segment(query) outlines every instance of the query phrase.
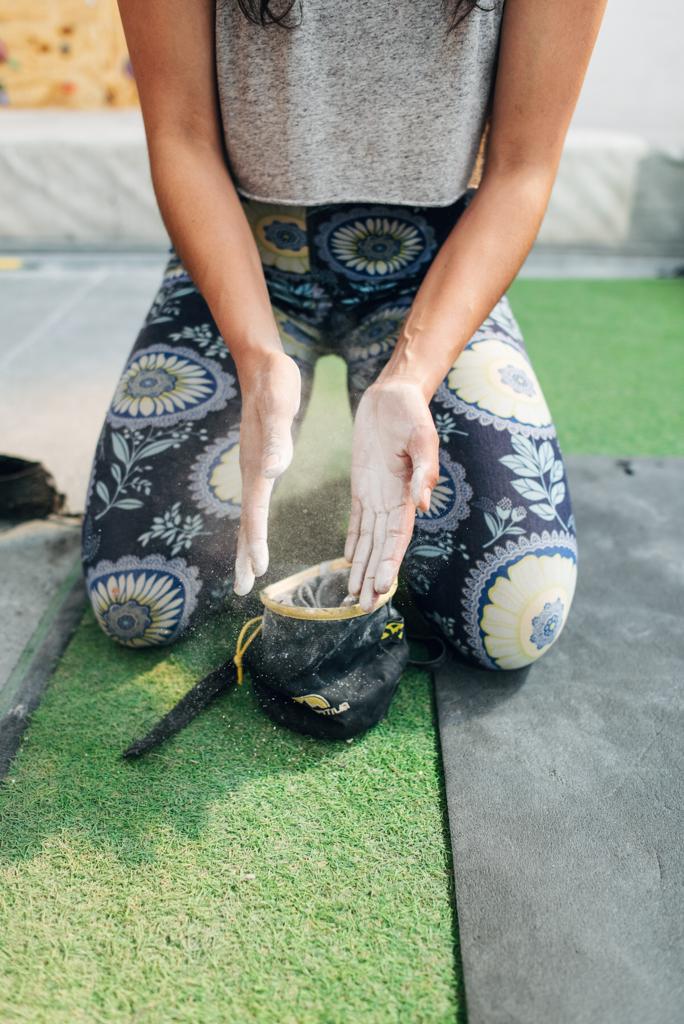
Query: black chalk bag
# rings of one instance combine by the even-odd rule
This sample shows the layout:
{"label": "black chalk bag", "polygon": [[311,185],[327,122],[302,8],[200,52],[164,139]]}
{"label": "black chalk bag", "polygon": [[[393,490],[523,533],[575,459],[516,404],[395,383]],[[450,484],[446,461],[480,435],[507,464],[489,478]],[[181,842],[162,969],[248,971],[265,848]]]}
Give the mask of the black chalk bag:
{"label": "black chalk bag", "polygon": [[406,664],[433,666],[444,660],[444,645],[435,636],[413,638],[440,643],[443,651],[438,658],[423,660],[411,659],[404,619],[391,602],[399,581],[395,579],[388,592],[380,596],[373,609],[368,613],[347,592],[350,564],[344,557],[321,562],[263,588],[259,593],[264,613],[246,621],[239,634],[234,657],[200,681],[143,739],[131,745],[123,756],[130,758],[139,756],[185,726],[200,710],[232,683],[243,684],[243,666],[248,669],[254,692],[262,711],[272,720],[296,732],[331,740],[347,740],[368,730],[386,715]]}

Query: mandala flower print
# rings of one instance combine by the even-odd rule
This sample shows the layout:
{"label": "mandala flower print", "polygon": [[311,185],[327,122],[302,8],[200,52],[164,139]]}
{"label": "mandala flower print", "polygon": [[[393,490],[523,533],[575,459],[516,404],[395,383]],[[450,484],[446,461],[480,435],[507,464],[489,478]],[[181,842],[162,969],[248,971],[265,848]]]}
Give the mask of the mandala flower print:
{"label": "mandala flower print", "polygon": [[133,429],[151,424],[157,426],[170,425],[182,420],[193,420],[203,418],[209,411],[224,408],[228,400],[236,394],[233,377],[221,369],[218,363],[198,355],[189,349],[181,347],[169,348],[161,343],[140,350],[134,354],[119,383],[108,414],[109,422],[116,427],[128,426]]}
{"label": "mandala flower print", "polygon": [[254,236],[262,262],[267,266],[292,273],[303,274],[309,272],[309,253],[306,223],[306,212],[304,207],[293,207],[285,213],[279,206],[254,201],[242,205]]}
{"label": "mandala flower print", "polygon": [[412,301],[408,297],[405,303],[390,304],[379,308],[362,320],[349,335],[346,344],[345,359],[352,366],[365,361],[388,357],[395,345],[402,326],[407,316]]}
{"label": "mandala flower print", "polygon": [[158,555],[152,555],[142,559],[131,556],[122,557],[115,563],[103,560],[87,572],[86,584],[97,621],[106,634],[122,645],[136,648],[168,644],[181,633],[197,603],[197,595],[201,587],[198,569],[180,558],[169,561]]}
{"label": "mandala flower print", "polygon": [[559,597],[553,602],[549,601],[545,603],[541,612],[532,619],[532,632],[529,639],[540,651],[552,643],[561,630],[564,620],[564,605]]}
{"label": "mandala flower print", "polygon": [[509,541],[505,549],[498,546],[493,556],[489,555],[472,570],[464,590],[464,605],[467,611],[467,628],[472,646],[484,665],[506,669],[516,669],[532,663],[555,643],[565,624],[575,591],[577,572],[576,548],[574,538],[569,534],[545,532],[540,539],[536,534],[516,545]]}
{"label": "mandala flower print", "polygon": [[339,212],[321,225],[316,234],[316,248],[321,258],[336,271],[353,280],[361,281],[390,280],[405,277],[416,272],[422,265],[429,261],[436,250],[436,242],[433,229],[423,217],[398,212],[389,207],[379,207],[376,215],[370,215],[362,208]]}
{"label": "mandala flower print", "polygon": [[350,390],[359,397],[375,379],[394,348],[403,322],[406,317],[411,299],[407,299],[406,305],[394,304],[379,308],[362,321],[347,337],[344,356],[347,363]]}
{"label": "mandala flower print", "polygon": [[492,424],[498,429],[540,438],[554,436],[555,432],[550,413],[534,370],[524,353],[497,337],[486,337],[468,344],[459,356],[436,395],[440,402],[486,425]]}
{"label": "mandala flower print", "polygon": [[418,529],[431,532],[453,530],[459,522],[470,516],[470,501],[473,495],[472,488],[466,479],[464,467],[459,463],[451,460],[447,453],[441,452],[439,459],[439,477],[432,490],[429,511],[416,510],[415,524]]}
{"label": "mandala flower print", "polygon": [[190,491],[197,506],[219,518],[239,519],[241,510],[241,476],[239,462],[239,428],[209,445],[196,461],[190,475]]}

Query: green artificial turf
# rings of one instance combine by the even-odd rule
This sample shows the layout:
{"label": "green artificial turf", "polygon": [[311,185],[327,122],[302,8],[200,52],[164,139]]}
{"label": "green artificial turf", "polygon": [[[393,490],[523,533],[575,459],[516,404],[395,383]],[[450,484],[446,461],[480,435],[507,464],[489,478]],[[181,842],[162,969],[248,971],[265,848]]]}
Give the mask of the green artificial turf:
{"label": "green artificial turf", "polygon": [[164,652],[118,650],[106,640],[89,612],[62,660],[2,793],[0,877],[0,1020],[29,1022],[170,1021],[217,1022],[451,1021],[456,1011],[449,846],[444,829],[438,749],[426,674],[407,671],[389,718],[365,736],[350,743],[327,744],[278,729],[259,710],[248,685],[233,690],[160,751],[132,765],[119,759],[124,746],[225,653],[225,623],[216,618],[200,636]]}
{"label": "green artificial turf", "polygon": [[[450,857],[435,714],[428,676],[407,670],[386,721],[350,744],[327,744],[278,729],[258,710],[248,683],[224,697],[175,739],[140,763],[121,762],[120,750],[231,649],[240,621],[216,619],[199,635],[163,651],[127,651],[106,640],[88,610],[48,689],[0,795],[0,1021],[42,1024],[157,1022],[334,1024],[338,1022],[443,1022],[464,1019]],[[508,294],[555,419],[564,450],[620,454],[683,454],[681,407],[683,283],[676,281],[535,281],[517,280]],[[275,499],[281,518],[270,545],[275,566],[299,559],[299,566],[341,553],[348,492],[338,467],[348,464],[351,427],[342,361],[329,356],[318,363],[314,395],[293,462]]]}
{"label": "green artificial turf", "polygon": [[[325,743],[279,729],[259,710],[248,683],[225,696],[170,742],[138,763],[123,763],[119,753],[204,673],[232,652],[238,627],[251,610],[239,618],[214,618],[200,634],[161,651],[130,651],[111,644],[87,611],[32,721],[0,797],[0,1020],[38,1024],[197,1022],[201,1024],[308,1024],[416,1022],[440,1024],[464,1019],[449,840],[432,691],[427,674],[407,669],[386,720],[351,743]],[[270,547],[276,567],[298,558],[300,566],[342,552],[347,486],[331,468],[348,456],[351,424],[339,359],[321,360],[314,394],[291,470],[274,499]]]}
{"label": "green artificial turf", "polygon": [[684,454],[684,279],[583,280],[537,280],[518,277],[509,290],[509,299],[553,416],[564,452],[629,455]]}

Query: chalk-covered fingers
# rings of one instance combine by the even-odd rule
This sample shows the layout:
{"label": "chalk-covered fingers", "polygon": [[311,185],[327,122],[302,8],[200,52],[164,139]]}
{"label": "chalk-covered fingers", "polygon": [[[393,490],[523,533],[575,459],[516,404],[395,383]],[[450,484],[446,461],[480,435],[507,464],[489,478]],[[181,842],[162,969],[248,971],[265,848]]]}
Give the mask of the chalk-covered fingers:
{"label": "chalk-covered fingers", "polygon": [[374,587],[377,595],[387,593],[397,575],[407,548],[412,536],[415,519],[415,508],[408,502],[404,502],[388,514],[384,536],[382,540],[375,575]]}
{"label": "chalk-covered fingers", "polygon": [[373,545],[368,561],[359,596],[359,602],[365,611],[370,611],[376,602],[378,595],[375,585],[376,575],[386,536],[388,513],[383,510],[379,510],[375,514],[373,528]]}
{"label": "chalk-covered fingers", "polygon": [[344,556],[352,563],[349,577],[348,590],[368,612],[373,607],[381,594],[387,593],[396,577],[413,533],[416,507],[428,512],[431,492],[439,477],[439,440],[426,399],[416,381],[396,379],[371,385],[363,395],[355,415],[352,449],[352,505]]}
{"label": "chalk-covered fingers", "polygon": [[439,477],[439,438],[431,418],[428,422],[419,423],[414,427],[407,442],[407,453],[411,461],[411,476],[410,487],[411,499],[414,505],[423,511],[427,511],[430,506],[431,493]]}
{"label": "chalk-covered fingers", "polygon": [[355,597],[359,595],[370,557],[373,545],[375,522],[375,513],[373,509],[367,506],[362,508],[357,539],[351,560],[352,564],[350,569],[348,581],[348,592]]}
{"label": "chalk-covered fingers", "polygon": [[271,492],[274,484],[274,478],[268,479],[260,474],[249,474],[243,477],[243,492],[241,517],[238,531],[234,591],[241,596],[250,592],[254,584],[255,578],[264,574],[268,568],[269,556],[267,540],[268,534],[268,516]]}
{"label": "chalk-covered fingers", "polygon": [[256,364],[239,369],[242,398],[242,415],[240,427],[241,514],[238,532],[235,568],[234,590],[240,597],[250,592],[256,577],[265,574],[269,563],[268,540],[268,518],[271,495],[275,481],[290,465],[293,455],[292,424],[299,408],[301,397],[301,381],[299,369],[291,358],[281,351],[269,353]]}

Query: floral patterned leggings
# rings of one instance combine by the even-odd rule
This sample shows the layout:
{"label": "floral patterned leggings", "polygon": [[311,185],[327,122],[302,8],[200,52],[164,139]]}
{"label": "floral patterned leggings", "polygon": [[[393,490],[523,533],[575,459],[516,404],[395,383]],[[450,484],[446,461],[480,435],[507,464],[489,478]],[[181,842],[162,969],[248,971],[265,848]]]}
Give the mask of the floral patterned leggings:
{"label": "floral patterned leggings", "polygon": [[[172,643],[207,609],[217,606],[231,590],[240,502],[238,448],[241,401],[235,365],[203,298],[171,247],[163,278],[121,375],[96,447],[82,531],[82,558],[87,588],[98,623],[112,639],[132,648]],[[563,462],[551,416],[526,350],[521,332],[505,293],[463,349],[429,405],[440,440],[440,475],[428,513],[417,512],[414,533],[400,570],[420,611],[463,659],[490,669],[516,669],[537,660],[557,639],[567,619],[575,588],[577,560],[575,527]],[[433,257],[476,190],[472,188],[446,208],[350,203],[309,206],[277,205],[240,197],[258,247],[284,349],[298,363],[302,378],[302,403],[292,430],[296,437],[308,404],[315,362],[320,355],[334,351],[346,361],[349,400],[352,411],[389,356],[416,291]]]}

